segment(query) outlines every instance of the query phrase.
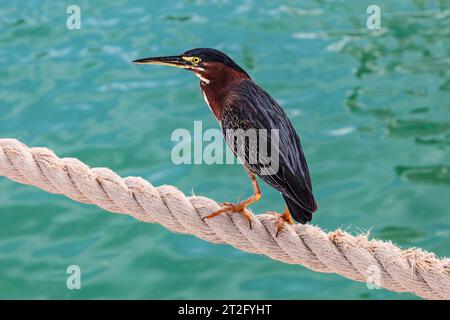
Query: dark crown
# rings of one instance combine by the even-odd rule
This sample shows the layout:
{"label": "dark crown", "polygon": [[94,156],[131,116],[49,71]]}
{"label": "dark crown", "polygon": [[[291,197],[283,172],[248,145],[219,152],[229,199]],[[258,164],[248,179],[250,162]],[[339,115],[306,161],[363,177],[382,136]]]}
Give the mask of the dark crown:
{"label": "dark crown", "polygon": [[232,68],[237,71],[244,73],[248,76],[245,70],[244,70],[229,57],[229,56],[222,52],[215,49],[209,48],[198,48],[192,49],[187,51],[183,53],[183,55],[192,56],[196,56],[201,57],[202,61],[213,62],[217,62],[222,63]]}

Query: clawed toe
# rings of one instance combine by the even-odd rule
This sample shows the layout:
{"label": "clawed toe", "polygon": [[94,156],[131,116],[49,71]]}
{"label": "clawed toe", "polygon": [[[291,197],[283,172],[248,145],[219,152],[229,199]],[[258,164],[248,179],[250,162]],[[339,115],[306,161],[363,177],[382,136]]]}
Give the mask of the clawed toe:
{"label": "clawed toe", "polygon": [[274,237],[278,237],[278,235],[284,230],[286,221],[280,217],[277,219],[279,219],[276,224],[277,229],[276,236]]}
{"label": "clawed toe", "polygon": [[282,214],[281,214],[274,212],[273,213],[276,217],[277,221],[275,225],[277,229],[275,237],[279,237],[278,236],[285,228],[286,223],[288,224],[292,224],[294,223],[288,211],[286,211]]}
{"label": "clawed toe", "polygon": [[229,202],[226,202],[221,204],[221,209],[209,215],[203,217],[201,221],[205,221],[206,219],[210,219],[221,214],[226,213],[238,213],[242,215],[249,223],[249,226],[251,230],[252,228],[252,217],[250,213],[246,208],[246,205],[241,203],[234,204]]}

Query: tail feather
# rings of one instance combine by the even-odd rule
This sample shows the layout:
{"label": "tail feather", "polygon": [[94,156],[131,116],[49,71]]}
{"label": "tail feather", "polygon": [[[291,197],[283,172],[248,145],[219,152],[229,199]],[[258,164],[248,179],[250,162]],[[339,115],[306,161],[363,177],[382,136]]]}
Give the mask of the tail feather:
{"label": "tail feather", "polygon": [[[312,217],[312,212],[304,209],[300,206],[297,203],[286,196],[283,195],[289,211],[293,218],[298,222],[302,224],[306,224],[307,222],[311,221]],[[315,204],[315,208],[317,207]]]}

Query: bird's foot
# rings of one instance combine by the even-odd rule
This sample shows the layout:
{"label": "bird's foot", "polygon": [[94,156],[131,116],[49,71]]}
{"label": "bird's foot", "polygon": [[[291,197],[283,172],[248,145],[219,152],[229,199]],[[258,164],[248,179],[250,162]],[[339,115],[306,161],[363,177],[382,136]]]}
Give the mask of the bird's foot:
{"label": "bird's foot", "polygon": [[246,201],[244,201],[237,203],[225,202],[220,204],[221,208],[221,209],[218,210],[209,215],[202,218],[203,222],[206,219],[210,219],[224,213],[238,213],[242,215],[249,223],[250,229],[252,229],[252,217],[251,213],[245,208],[249,205]]}
{"label": "bird's foot", "polygon": [[287,209],[286,209],[284,213],[282,214],[277,213],[275,212],[273,213],[276,217],[277,220],[276,225],[277,228],[276,237],[284,230],[286,222],[287,223],[291,225],[294,224],[294,220],[292,219],[291,215]]}

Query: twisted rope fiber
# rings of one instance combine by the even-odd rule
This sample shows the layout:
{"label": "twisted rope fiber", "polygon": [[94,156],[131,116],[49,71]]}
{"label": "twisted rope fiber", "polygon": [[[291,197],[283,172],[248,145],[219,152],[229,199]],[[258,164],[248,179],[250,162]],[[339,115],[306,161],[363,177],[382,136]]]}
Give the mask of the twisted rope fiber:
{"label": "twisted rope fiber", "polygon": [[14,139],[0,139],[0,175],[20,183],[32,185],[51,193],[62,194],[76,201],[87,204],[94,204],[108,211],[128,214],[141,221],[160,224],[174,232],[194,235],[204,240],[215,243],[228,244],[247,252],[265,255],[275,260],[291,264],[299,264],[318,272],[335,273],[352,280],[365,282],[369,276],[373,275],[374,265],[380,273],[380,285],[389,290],[397,292],[410,292],[426,299],[450,299],[450,258],[439,259],[434,254],[415,248],[401,250],[390,242],[375,240],[368,240],[367,235],[353,236],[339,229],[328,234],[314,225],[286,225],[285,230],[276,237],[276,221],[273,214],[267,213],[253,216],[252,229],[241,215],[232,213],[219,216],[213,219],[202,221],[202,217],[220,208],[214,200],[199,196],[186,196],[177,188],[167,185],[155,187],[140,177],[130,177],[122,178],[108,168],[90,168],[79,160],[72,158],[59,158],[48,148],[31,148]]}

